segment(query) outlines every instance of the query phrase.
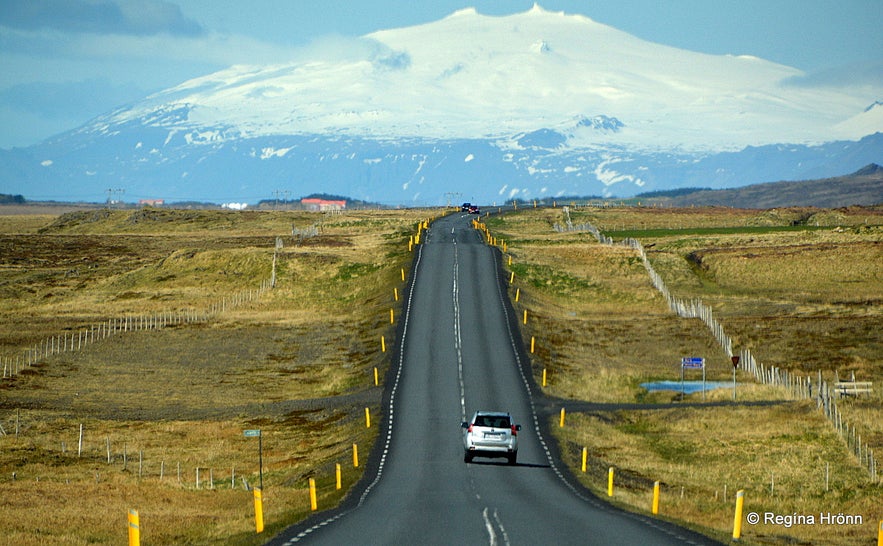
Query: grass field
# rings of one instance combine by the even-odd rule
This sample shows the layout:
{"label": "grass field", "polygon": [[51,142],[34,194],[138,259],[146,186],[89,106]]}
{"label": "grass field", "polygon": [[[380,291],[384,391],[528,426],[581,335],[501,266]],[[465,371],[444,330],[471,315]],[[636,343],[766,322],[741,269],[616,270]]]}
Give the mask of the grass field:
{"label": "grass field", "polygon": [[[276,251],[276,287],[256,301],[226,308],[207,322],[118,334],[81,350],[55,355],[0,381],[0,423],[7,434],[0,437],[0,543],[22,545],[53,544],[124,544],[128,509],[138,509],[145,544],[256,544],[309,513],[308,479],[317,480],[320,507],[332,506],[360,476],[377,428],[365,428],[365,407],[378,419],[381,389],[373,385],[373,368],[387,369],[379,337],[393,341],[388,309],[396,306],[393,289],[402,289],[401,270],[409,266],[408,240],[426,211],[372,211],[329,216],[309,213],[103,209],[48,215],[0,215],[0,316],[0,358],[12,358],[45,339],[80,330],[110,318],[210,308],[271,278]],[[245,487],[259,484],[257,439],[243,437],[246,429],[262,429],[265,535],[255,535],[252,494]],[[335,489],[335,465],[341,464],[343,490]],[[361,467],[353,468],[353,444],[360,446]]]}
{"label": "grass field", "polygon": [[[783,516],[814,515],[814,525],[764,524],[743,526],[743,542],[750,544],[871,544],[883,514],[879,501],[883,486],[873,480],[812,401],[793,400],[782,388],[755,384],[747,373],[739,371],[738,400],[759,405],[693,406],[704,398],[670,391],[648,392],[640,383],[679,379],[682,356],[705,356],[709,380],[732,380],[730,360],[698,319],[677,319],[653,287],[637,253],[624,247],[601,245],[586,231],[555,232],[553,225],[592,223],[614,239],[638,238],[654,267],[677,298],[701,300],[711,306],[738,350],[747,347],[764,363],[815,377],[820,370],[828,382],[836,376],[875,382],[872,396],[837,401],[842,413],[877,454],[883,453],[883,329],[883,212],[880,208],[825,210],[642,209],[630,208],[531,209],[484,219],[494,237],[505,240],[521,308],[530,312],[523,336],[535,339],[534,370],[538,383],[546,370],[548,395],[595,402],[659,404],[652,409],[595,411],[569,414],[565,428],[556,428],[568,465],[592,488],[606,498],[608,467],[615,467],[616,485],[613,501],[649,513],[653,482],[662,482],[661,517],[684,521],[725,541],[732,533],[735,490],[746,490],[746,510]],[[861,525],[824,524],[820,515],[829,513],[862,516]],[[733,399],[732,388],[708,392],[706,402],[719,404]],[[587,473],[581,474],[582,448],[587,450]],[[702,378],[696,371],[686,379]]]}
{"label": "grass field", "polygon": [[[139,509],[145,544],[254,544],[309,513],[308,478],[317,479],[320,508],[334,504],[361,474],[352,464],[352,443],[358,443],[363,461],[377,428],[365,429],[364,407],[377,419],[381,390],[373,385],[373,368],[387,369],[379,338],[393,339],[388,312],[409,265],[408,238],[429,212],[416,210],[354,212],[339,215],[281,212],[88,210],[0,216],[0,358],[11,358],[40,341],[121,316],[211,309],[270,278],[275,251],[277,286],[257,300],[226,308],[208,321],[115,335],[84,350],[61,353],[0,381],[0,512],[1,544],[119,544],[125,540],[127,509]],[[640,409],[571,412],[557,434],[565,461],[588,486],[606,497],[607,469],[616,467],[615,502],[648,513],[653,482],[662,482],[661,514],[727,541],[732,530],[735,490],[746,490],[746,511],[782,515],[861,514],[861,525],[744,525],[745,544],[873,544],[882,492],[812,402],[792,399],[779,387],[758,385],[740,371],[736,406],[728,388],[701,395],[645,391],[641,382],[678,379],[681,356],[706,356],[709,380],[730,380],[733,367],[699,320],[676,318],[652,286],[634,250],[598,244],[588,232],[555,232],[552,225],[565,223],[562,209],[554,207],[484,218],[494,235],[505,239],[519,298],[516,307],[530,310],[524,341],[537,340],[532,362],[537,379],[547,370],[548,394],[566,399],[647,404]],[[630,209],[570,209],[572,223],[592,222],[614,238],[637,237],[671,290],[680,298],[699,298],[711,306],[738,347],[749,347],[761,361],[802,373],[848,376],[875,382],[874,395],[839,401],[840,408],[868,445],[883,454],[883,343],[882,210],[876,209],[746,211],[727,209]],[[259,482],[256,439],[242,436],[245,429],[262,429],[266,534],[254,534],[252,495],[242,484]],[[343,490],[335,490],[335,464],[342,464]],[[588,453],[586,474],[580,470],[583,447]]]}

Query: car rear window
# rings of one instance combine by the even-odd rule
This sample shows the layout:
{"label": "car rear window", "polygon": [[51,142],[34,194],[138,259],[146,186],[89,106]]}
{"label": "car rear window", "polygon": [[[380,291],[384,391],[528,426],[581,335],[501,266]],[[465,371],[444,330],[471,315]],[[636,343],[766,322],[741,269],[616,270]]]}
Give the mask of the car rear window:
{"label": "car rear window", "polygon": [[500,428],[510,428],[510,422],[508,416],[496,416],[480,415],[477,416],[474,424],[478,426]]}

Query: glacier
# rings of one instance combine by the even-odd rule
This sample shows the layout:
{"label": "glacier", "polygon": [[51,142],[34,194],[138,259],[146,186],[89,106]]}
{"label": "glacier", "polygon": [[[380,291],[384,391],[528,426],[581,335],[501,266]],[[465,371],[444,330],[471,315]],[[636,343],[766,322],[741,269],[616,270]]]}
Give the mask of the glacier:
{"label": "glacier", "polygon": [[127,197],[224,202],[256,201],[281,188],[302,194],[322,191],[390,204],[438,204],[453,192],[475,202],[581,195],[627,196],[644,191],[690,186],[721,187],[846,173],[872,162],[883,163],[883,89],[866,86],[794,86],[802,71],[750,56],[702,54],[648,42],[583,16],[547,11],[536,5],[525,13],[487,17],[471,7],[424,25],[377,31],[362,37],[351,55],[261,66],[238,65],[197,78],[102,115],[85,125],[25,149],[0,150],[0,191],[72,199],[101,196],[107,187],[125,187]]}

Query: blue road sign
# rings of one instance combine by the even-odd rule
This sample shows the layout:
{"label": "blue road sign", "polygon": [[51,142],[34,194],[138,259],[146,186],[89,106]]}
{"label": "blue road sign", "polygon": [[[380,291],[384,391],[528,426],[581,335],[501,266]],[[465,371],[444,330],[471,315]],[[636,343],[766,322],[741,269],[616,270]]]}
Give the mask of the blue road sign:
{"label": "blue road sign", "polygon": [[700,357],[682,357],[682,368],[689,369],[704,369],[705,359]]}

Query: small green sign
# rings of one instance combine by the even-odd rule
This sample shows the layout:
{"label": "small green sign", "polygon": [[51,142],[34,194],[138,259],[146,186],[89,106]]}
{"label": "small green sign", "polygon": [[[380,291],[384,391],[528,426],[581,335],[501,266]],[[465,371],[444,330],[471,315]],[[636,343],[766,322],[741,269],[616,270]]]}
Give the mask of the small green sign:
{"label": "small green sign", "polygon": [[261,430],[259,429],[254,429],[252,430],[245,430],[244,432],[244,436],[247,437],[260,437],[261,435]]}

